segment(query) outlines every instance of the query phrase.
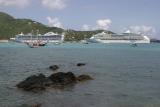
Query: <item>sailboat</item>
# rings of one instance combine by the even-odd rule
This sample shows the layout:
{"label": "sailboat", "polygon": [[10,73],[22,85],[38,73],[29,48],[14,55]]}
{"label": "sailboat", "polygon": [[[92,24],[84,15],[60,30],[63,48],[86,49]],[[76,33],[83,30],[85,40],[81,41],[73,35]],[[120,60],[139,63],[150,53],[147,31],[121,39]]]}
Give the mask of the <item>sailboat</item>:
{"label": "sailboat", "polygon": [[34,33],[31,34],[31,38],[30,42],[25,43],[31,48],[36,48],[41,46],[45,46],[47,43],[48,42],[44,42],[38,38],[39,34],[38,33],[38,29],[37,32],[37,38],[35,40],[35,37],[33,41],[32,34]]}
{"label": "sailboat", "polygon": [[39,41],[41,40],[37,40],[35,41],[27,42],[27,45],[31,48],[36,48],[42,46],[46,46],[47,42]]}

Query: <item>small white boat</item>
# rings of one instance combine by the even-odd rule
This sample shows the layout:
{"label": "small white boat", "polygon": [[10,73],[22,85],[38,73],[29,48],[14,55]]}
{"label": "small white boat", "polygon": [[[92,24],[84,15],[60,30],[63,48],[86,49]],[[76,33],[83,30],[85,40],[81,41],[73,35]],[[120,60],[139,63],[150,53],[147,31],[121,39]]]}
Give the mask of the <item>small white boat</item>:
{"label": "small white boat", "polygon": [[29,43],[25,43],[31,48],[35,48],[39,47],[37,43],[27,42]]}
{"label": "small white boat", "polygon": [[135,47],[139,46],[135,43],[131,44],[131,47]]}
{"label": "small white boat", "polygon": [[46,46],[47,42],[38,41],[36,42],[26,42],[27,45],[31,48],[36,48],[42,46]]}
{"label": "small white boat", "polygon": [[80,42],[84,44],[89,44],[87,40],[81,40]]}

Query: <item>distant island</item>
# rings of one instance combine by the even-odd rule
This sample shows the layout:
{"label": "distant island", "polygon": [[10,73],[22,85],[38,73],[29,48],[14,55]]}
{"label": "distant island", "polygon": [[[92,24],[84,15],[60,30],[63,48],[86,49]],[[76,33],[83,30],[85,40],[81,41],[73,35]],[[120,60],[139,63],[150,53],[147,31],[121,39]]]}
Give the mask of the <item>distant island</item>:
{"label": "distant island", "polygon": [[158,39],[153,38],[149,40],[151,41],[149,42],[154,43],[160,43],[160,40]]}
{"label": "distant island", "polygon": [[114,33],[110,31],[101,30],[85,31],[78,31],[70,29],[65,30],[65,29],[54,27],[50,27],[39,22],[31,20],[32,19],[17,19],[6,13],[2,12],[0,12],[0,40],[5,40],[15,36],[16,35],[22,32],[25,34],[29,33],[33,32],[32,33],[36,34],[38,29],[40,34],[46,34],[44,33],[53,31],[52,32],[60,33],[65,33],[65,41],[78,41],[86,39],[91,37],[91,36],[104,31],[105,32],[110,33]]}

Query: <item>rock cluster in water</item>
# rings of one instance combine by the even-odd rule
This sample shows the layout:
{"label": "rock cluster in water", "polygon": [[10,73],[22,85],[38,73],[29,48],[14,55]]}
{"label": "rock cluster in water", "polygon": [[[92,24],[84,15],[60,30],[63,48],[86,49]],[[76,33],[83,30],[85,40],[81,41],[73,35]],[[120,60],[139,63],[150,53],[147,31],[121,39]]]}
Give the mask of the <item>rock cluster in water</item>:
{"label": "rock cluster in water", "polygon": [[54,71],[59,69],[59,66],[57,65],[52,65],[48,67],[50,68],[50,69]]}
{"label": "rock cluster in water", "polygon": [[[17,84],[17,87],[26,91],[31,91],[35,92],[39,91],[44,90],[48,87],[56,87],[54,88],[60,87],[64,87],[70,85],[76,84],[76,83],[81,81],[92,80],[93,78],[88,75],[84,75],[83,73],[83,75],[75,76],[75,74],[71,72],[56,72],[58,73],[54,73],[47,77],[43,74],[42,73],[38,75],[33,75],[27,78],[23,81]],[[54,70],[60,68],[57,66],[58,67],[54,66],[50,67],[52,66],[48,67]]]}
{"label": "rock cluster in water", "polygon": [[85,66],[87,64],[83,63],[77,63],[77,66],[81,67],[79,66]]}
{"label": "rock cluster in water", "polygon": [[15,106],[18,107],[42,107],[41,104],[37,103],[38,104],[27,105],[29,104],[23,104],[19,106]]}

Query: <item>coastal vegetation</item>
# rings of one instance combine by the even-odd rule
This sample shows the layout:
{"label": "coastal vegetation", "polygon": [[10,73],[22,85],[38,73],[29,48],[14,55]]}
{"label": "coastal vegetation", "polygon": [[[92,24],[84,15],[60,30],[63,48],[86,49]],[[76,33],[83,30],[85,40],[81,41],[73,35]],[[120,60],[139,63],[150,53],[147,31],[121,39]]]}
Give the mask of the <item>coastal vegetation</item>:
{"label": "coastal vegetation", "polygon": [[[78,41],[83,40],[89,38],[93,35],[101,32],[105,30],[101,30],[85,31],[78,31],[70,29],[65,29],[54,27],[50,27],[41,23],[34,21],[30,19],[17,19],[6,13],[2,12],[0,12],[0,40],[4,39],[8,39],[12,37],[15,37],[15,35],[20,33],[23,32],[25,34],[30,33],[37,34],[37,32],[41,34],[52,31],[52,32],[59,33],[64,33],[65,35],[65,41]],[[109,31],[105,31],[105,32],[112,33],[114,32]]]}
{"label": "coastal vegetation", "polygon": [[96,34],[99,33],[104,32],[102,31],[109,33],[114,33],[110,31],[99,30],[89,31],[80,31],[70,30],[66,30],[65,33],[65,41],[78,41],[87,39]]}
{"label": "coastal vegetation", "polygon": [[34,21],[30,19],[16,19],[13,17],[5,13],[1,12],[0,13],[0,39],[8,39],[15,36],[15,35],[21,33],[22,31],[25,35],[27,33],[31,33],[31,32],[35,34],[37,33],[37,31],[42,34],[46,33],[47,32],[51,31],[59,33],[63,32],[63,29],[54,27],[49,27],[38,22]]}

